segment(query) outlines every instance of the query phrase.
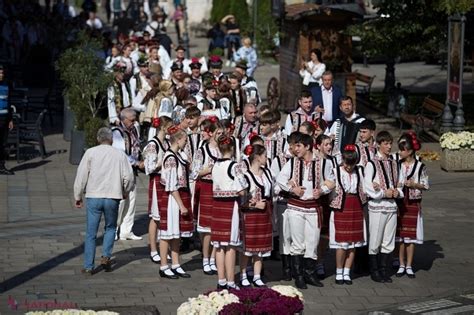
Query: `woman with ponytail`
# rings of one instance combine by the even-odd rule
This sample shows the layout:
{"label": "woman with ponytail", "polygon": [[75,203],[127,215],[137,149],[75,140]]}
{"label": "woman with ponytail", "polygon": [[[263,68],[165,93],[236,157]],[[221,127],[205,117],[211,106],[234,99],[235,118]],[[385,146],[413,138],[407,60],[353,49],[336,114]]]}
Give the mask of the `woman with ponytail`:
{"label": "woman with ponytail", "polygon": [[266,168],[267,162],[267,157],[265,147],[256,143],[255,145],[249,145],[244,149],[244,153],[248,156],[250,167],[244,174],[246,183],[245,187],[246,197],[240,204],[240,208],[242,215],[242,233],[243,249],[240,262],[241,272],[241,285],[248,288],[251,284],[247,277],[246,269],[249,259],[253,261],[253,266],[254,274],[252,283],[256,287],[264,287],[266,286],[261,277],[261,273],[263,265],[263,257],[271,256],[273,238],[272,237],[272,200],[273,182],[270,170]]}
{"label": "woman with ponytail", "polygon": [[397,235],[396,239],[399,244],[399,268],[396,274],[397,277],[401,277],[405,274],[410,278],[415,278],[412,266],[415,248],[415,244],[423,244],[423,220],[421,210],[422,191],[429,189],[429,179],[426,170],[426,166],[420,161],[416,159],[416,153],[421,147],[419,141],[414,133],[409,133],[402,136],[398,143],[400,159],[400,177],[403,184],[404,198],[399,203],[399,213],[397,225]]}

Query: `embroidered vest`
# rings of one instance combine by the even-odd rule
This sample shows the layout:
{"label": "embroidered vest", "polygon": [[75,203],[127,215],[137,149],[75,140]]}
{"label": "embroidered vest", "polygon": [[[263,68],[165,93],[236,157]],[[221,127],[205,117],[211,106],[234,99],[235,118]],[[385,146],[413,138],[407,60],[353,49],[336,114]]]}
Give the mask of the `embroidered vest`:
{"label": "embroidered vest", "polygon": [[[214,156],[211,151],[210,147],[208,143],[207,143],[205,144],[198,149],[202,151],[201,152],[203,157],[203,162],[202,166],[204,167],[206,166],[213,167],[216,161],[218,160],[219,156]],[[201,179],[208,180],[212,180],[212,172],[202,177],[201,178]]]}
{"label": "embroidered vest", "polygon": [[270,172],[268,169],[263,169],[262,180],[269,184],[270,184],[269,194],[265,196],[265,183],[260,183],[252,172],[249,170],[243,175],[248,184],[247,190],[249,194],[250,198],[254,198],[257,202],[263,199],[267,200],[271,199],[272,191],[272,180]]}
{"label": "embroidered vest", "polygon": [[[421,183],[421,179],[422,173],[426,166],[421,162],[417,160],[415,160],[414,164],[410,173],[411,174],[407,174],[406,180],[411,180],[412,178],[414,182],[419,184]],[[422,190],[419,189],[409,188],[405,186],[405,191],[408,191],[408,196],[409,200],[421,200],[422,198]],[[403,167],[403,164],[401,164],[401,167]]]}
{"label": "embroidered vest", "polygon": [[293,128],[292,127],[292,132],[298,131],[300,129],[299,128],[304,121],[314,121],[319,115],[319,113],[314,112],[309,115],[309,118],[305,119],[302,118],[308,116],[297,112],[298,111],[295,111],[290,113],[290,117]]}
{"label": "embroidered vest", "polygon": [[213,167],[211,174],[211,178],[213,181],[213,198],[234,198],[238,197],[239,191],[236,190],[236,186],[233,181],[237,180],[232,174],[232,170],[237,166],[236,162],[229,159],[218,159]]}
{"label": "embroidered vest", "polygon": [[321,187],[322,177],[322,162],[320,158],[317,158],[311,161],[311,165],[309,170],[305,175],[305,162],[295,157],[290,160],[291,170],[291,178],[295,181],[297,185],[302,186],[303,184],[303,177],[306,175],[308,181],[312,182],[312,189]]}
{"label": "embroidered vest", "polygon": [[[330,205],[331,208],[335,210],[341,210],[344,205],[346,193],[342,184],[341,175],[341,167],[335,167],[336,174],[335,175],[336,179],[335,183],[336,185],[332,194],[332,199]],[[357,187],[359,200],[360,200],[362,205],[366,204],[367,200],[366,195],[363,189],[363,184],[364,176],[363,167],[359,166],[356,166],[357,182]]]}
{"label": "embroidered vest", "polygon": [[[164,143],[155,135],[148,143],[148,144],[152,143],[155,145],[157,154],[159,154],[161,150],[164,154],[169,147],[169,144],[166,139]],[[161,168],[160,171],[154,172],[151,174],[161,174]]]}
{"label": "embroidered vest", "polygon": [[385,165],[384,161],[383,161],[376,157],[373,161],[369,161],[374,167],[375,172],[372,179],[374,180],[377,175],[379,180],[380,189],[385,190],[391,188],[397,188],[398,180],[398,167],[395,161],[388,159],[388,170]]}
{"label": "embroidered vest", "polygon": [[372,146],[365,145],[362,143],[356,143],[356,148],[358,155],[358,160],[357,164],[358,164],[365,167],[369,161],[373,160],[376,153],[376,151],[375,147],[370,147]]}

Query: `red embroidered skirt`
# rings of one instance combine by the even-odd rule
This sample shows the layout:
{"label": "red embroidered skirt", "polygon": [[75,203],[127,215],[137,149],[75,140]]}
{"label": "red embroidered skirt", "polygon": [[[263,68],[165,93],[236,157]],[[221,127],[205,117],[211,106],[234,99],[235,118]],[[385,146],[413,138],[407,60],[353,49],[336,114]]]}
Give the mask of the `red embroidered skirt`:
{"label": "red embroidered skirt", "polygon": [[399,215],[397,219],[397,236],[403,238],[417,239],[417,230],[418,216],[421,208],[421,204],[420,200],[409,200],[407,191],[404,198],[403,203],[399,203]]}
{"label": "red embroidered skirt", "polygon": [[342,211],[335,211],[334,214],[335,236],[335,241],[339,243],[348,242],[348,243],[364,241],[364,221],[363,210],[362,205],[357,195],[346,194],[344,203]]}
{"label": "red embroidered skirt", "polygon": [[209,210],[211,210],[212,219],[210,223],[211,231],[211,242],[230,242],[231,240],[232,221],[233,211],[236,200],[235,198],[220,199],[218,198],[213,200],[213,208]]}
{"label": "red embroidered skirt", "polygon": [[[180,197],[185,207],[188,209],[188,213],[185,215],[180,214],[180,220],[179,224],[180,228],[180,233],[189,232],[193,232],[194,230],[192,209],[191,208],[191,195],[189,189],[179,189]],[[159,230],[168,230],[167,223],[168,201],[171,194],[168,192],[164,191],[164,185],[160,184],[161,190],[162,190],[161,197],[159,200],[159,209],[160,217]]]}
{"label": "red embroidered skirt", "polygon": [[254,211],[242,212],[241,223],[241,238],[243,242],[243,249],[247,252],[267,252],[272,250],[272,202],[267,199],[265,211]]}
{"label": "red embroidered skirt", "polygon": [[[159,202],[159,198],[160,194],[158,193],[161,185],[160,184],[160,175],[158,174],[151,174],[150,177],[149,181],[148,194],[148,213],[150,216],[153,200],[153,193],[154,187],[156,190],[156,198],[158,205],[160,204]],[[158,207],[159,210],[159,206]]]}
{"label": "red embroidered skirt", "polygon": [[210,228],[212,219],[212,209],[214,206],[213,190],[213,186],[212,182],[199,180],[196,183],[194,198],[194,207],[197,216],[198,226],[205,228]]}
{"label": "red embroidered skirt", "polygon": [[328,236],[329,234],[329,224],[331,212],[330,207],[329,195],[324,195],[319,198],[322,206],[321,230],[321,235]]}

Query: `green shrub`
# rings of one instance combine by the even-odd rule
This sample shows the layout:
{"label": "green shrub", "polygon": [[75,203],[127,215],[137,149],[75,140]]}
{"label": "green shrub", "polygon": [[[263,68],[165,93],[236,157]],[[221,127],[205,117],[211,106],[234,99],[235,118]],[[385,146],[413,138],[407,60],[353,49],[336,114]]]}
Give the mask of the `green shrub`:
{"label": "green shrub", "polygon": [[84,126],[86,146],[90,148],[97,145],[97,133],[99,129],[106,126],[105,121],[97,117],[93,117],[86,122]]}

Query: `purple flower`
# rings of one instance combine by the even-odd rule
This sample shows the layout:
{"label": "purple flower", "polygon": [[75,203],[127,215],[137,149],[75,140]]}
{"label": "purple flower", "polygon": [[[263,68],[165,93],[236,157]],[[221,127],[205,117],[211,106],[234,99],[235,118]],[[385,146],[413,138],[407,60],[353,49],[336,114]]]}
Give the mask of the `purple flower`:
{"label": "purple flower", "polygon": [[248,314],[249,312],[249,310],[246,305],[245,305],[241,303],[233,303],[226,305],[219,313],[219,315],[233,315]]}

